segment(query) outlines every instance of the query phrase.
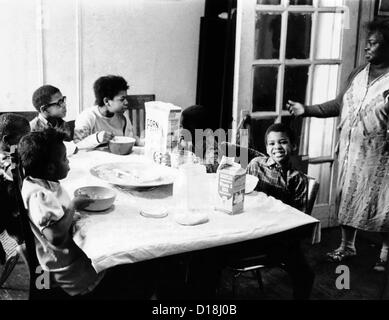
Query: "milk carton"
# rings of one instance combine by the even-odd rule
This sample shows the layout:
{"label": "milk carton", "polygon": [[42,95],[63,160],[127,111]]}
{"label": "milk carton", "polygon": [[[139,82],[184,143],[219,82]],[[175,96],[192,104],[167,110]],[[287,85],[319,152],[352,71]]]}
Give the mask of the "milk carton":
{"label": "milk carton", "polygon": [[178,144],[179,124],[180,124],[181,108],[172,104],[159,101],[152,101],[148,102],[145,102],[145,113],[146,118],[145,129],[145,155],[152,158],[156,163],[161,163],[163,157],[171,152],[174,147]]}
{"label": "milk carton", "polygon": [[216,210],[222,211],[232,215],[242,212],[244,207],[245,182],[246,178],[246,173],[244,169],[237,163],[233,163],[222,169],[218,171],[218,180],[216,202]]}

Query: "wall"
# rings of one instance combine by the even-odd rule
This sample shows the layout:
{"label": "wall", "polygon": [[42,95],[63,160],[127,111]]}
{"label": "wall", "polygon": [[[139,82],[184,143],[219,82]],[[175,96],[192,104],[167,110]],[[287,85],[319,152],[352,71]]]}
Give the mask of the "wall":
{"label": "wall", "polygon": [[68,119],[74,119],[78,111],[93,105],[94,100],[92,88],[94,82],[99,76],[109,74],[118,74],[126,78],[130,86],[129,94],[155,94],[158,100],[174,103],[184,108],[195,103],[198,53],[200,19],[204,11],[204,0],[35,0],[0,0],[0,5],[6,9],[1,12],[0,29],[1,42],[6,44],[6,50],[0,53],[0,69],[6,71],[1,80],[0,111],[17,110],[31,110],[31,96],[34,89],[43,83],[49,83],[59,87],[68,98]]}

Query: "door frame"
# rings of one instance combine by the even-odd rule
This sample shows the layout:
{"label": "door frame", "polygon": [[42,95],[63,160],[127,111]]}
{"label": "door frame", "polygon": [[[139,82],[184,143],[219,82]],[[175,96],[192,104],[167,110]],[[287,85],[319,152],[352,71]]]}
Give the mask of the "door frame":
{"label": "door frame", "polygon": [[[237,0],[237,7],[236,43],[235,60],[235,70],[233,100],[232,142],[235,143],[236,132],[238,124],[247,113],[251,113],[252,107],[252,73],[254,57],[254,42],[256,9],[257,7],[256,0]],[[344,85],[349,74],[356,67],[357,56],[361,46],[361,40],[358,44],[358,38],[361,34],[360,29],[362,11],[361,6],[374,8],[374,6],[368,6],[364,0],[343,0],[344,23],[343,36],[341,47],[341,55],[339,60],[338,83],[337,93],[340,89],[342,84]],[[315,205],[312,215],[319,219],[323,227],[329,227],[337,224],[335,208],[336,185],[338,168],[335,159],[335,154],[334,147],[337,143],[333,143],[333,148],[331,156],[308,158],[309,163],[332,163],[332,170],[330,185],[329,204],[323,204]],[[307,89],[307,103],[310,101],[312,89],[310,84],[313,80],[308,80]],[[286,36],[285,31],[281,35],[281,44],[280,51],[285,50]],[[333,142],[338,141],[338,133],[336,129],[339,119],[337,119],[332,136]],[[309,118],[305,118],[303,124],[306,134],[309,127]],[[307,138],[303,144],[303,151],[307,151]],[[315,24],[312,23],[311,36],[315,31]],[[277,101],[279,101],[282,91],[277,93]],[[278,6],[265,6],[271,10]],[[274,116],[274,112],[269,112],[268,116]],[[282,112],[279,110],[279,104],[276,112]],[[263,111],[261,116],[266,116]],[[305,6],[304,11],[308,10]]]}

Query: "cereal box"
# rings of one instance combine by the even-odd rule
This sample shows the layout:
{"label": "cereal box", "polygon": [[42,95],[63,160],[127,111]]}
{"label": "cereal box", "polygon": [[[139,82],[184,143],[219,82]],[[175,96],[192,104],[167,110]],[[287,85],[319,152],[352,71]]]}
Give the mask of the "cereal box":
{"label": "cereal box", "polygon": [[164,155],[172,151],[172,149],[178,144],[178,135],[181,112],[181,108],[172,104],[159,101],[151,101],[145,103],[146,122],[145,125],[145,155],[151,157],[157,162]]}

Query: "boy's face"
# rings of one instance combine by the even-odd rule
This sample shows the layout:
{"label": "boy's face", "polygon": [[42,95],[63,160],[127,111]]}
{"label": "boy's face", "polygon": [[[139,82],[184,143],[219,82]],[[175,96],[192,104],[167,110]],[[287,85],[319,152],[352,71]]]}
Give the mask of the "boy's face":
{"label": "boy's face", "polygon": [[270,132],[267,137],[266,150],[268,154],[273,160],[279,164],[283,164],[287,162],[291,153],[294,149],[294,147],[291,143],[290,139],[285,132]]}
{"label": "boy's face", "polygon": [[58,92],[51,96],[51,97],[50,101],[44,109],[45,114],[47,117],[60,118],[64,118],[66,115],[67,110],[66,107],[66,97],[63,96],[61,92]]}
{"label": "boy's face", "polygon": [[62,142],[58,147],[53,150],[53,158],[54,160],[49,167],[50,172],[50,176],[52,180],[60,180],[66,178],[68,173],[70,169],[69,165],[69,161],[66,154],[66,148],[65,146]]}
{"label": "boy's face", "polygon": [[114,113],[120,113],[124,112],[127,107],[128,103],[126,98],[127,94],[127,90],[121,90],[112,100],[105,97],[106,101],[105,105],[106,105],[109,112]]}

